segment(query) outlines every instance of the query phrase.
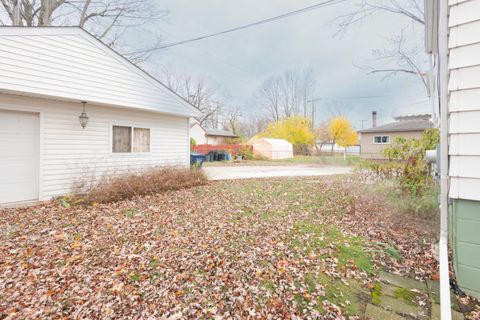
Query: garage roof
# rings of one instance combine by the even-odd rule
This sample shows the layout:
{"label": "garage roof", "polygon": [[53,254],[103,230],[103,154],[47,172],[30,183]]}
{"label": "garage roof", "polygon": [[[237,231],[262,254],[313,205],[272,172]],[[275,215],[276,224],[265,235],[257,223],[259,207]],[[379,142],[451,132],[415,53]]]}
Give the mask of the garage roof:
{"label": "garage roof", "polygon": [[402,121],[399,121],[380,126],[375,127],[358,131],[358,132],[363,133],[391,132],[397,132],[418,131],[422,131],[432,127],[432,123],[428,120],[406,120]]}
{"label": "garage roof", "polygon": [[89,103],[145,110],[186,117],[196,116],[200,114],[199,110],[180,97],[160,82],[84,30],[78,27],[0,27],[0,91],[17,94],[50,98],[71,101],[85,101]]}

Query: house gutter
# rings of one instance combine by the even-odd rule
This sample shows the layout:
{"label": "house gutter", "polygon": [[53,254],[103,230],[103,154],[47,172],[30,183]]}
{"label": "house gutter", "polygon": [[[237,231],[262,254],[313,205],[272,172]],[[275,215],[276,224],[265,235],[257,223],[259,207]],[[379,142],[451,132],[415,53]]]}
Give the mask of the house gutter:
{"label": "house gutter", "polygon": [[448,252],[448,190],[449,186],[448,175],[449,162],[448,151],[448,0],[439,0],[438,33],[438,57],[439,77],[438,81],[439,85],[440,121],[440,184],[441,188],[440,201],[440,231],[439,250],[440,284],[440,298],[441,320],[452,320],[451,310],[450,289]]}

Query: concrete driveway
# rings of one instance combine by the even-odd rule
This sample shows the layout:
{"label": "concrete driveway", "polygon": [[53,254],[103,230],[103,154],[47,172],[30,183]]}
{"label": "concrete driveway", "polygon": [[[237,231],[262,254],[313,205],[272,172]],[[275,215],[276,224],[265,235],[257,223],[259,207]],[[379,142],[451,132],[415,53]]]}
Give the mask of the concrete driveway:
{"label": "concrete driveway", "polygon": [[272,177],[287,177],[310,176],[320,176],[342,174],[347,174],[352,172],[352,168],[343,166],[327,166],[321,167],[317,166],[297,165],[294,166],[290,165],[284,166],[236,166],[208,167],[202,168],[205,172],[210,180],[218,180],[241,179],[253,178]]}

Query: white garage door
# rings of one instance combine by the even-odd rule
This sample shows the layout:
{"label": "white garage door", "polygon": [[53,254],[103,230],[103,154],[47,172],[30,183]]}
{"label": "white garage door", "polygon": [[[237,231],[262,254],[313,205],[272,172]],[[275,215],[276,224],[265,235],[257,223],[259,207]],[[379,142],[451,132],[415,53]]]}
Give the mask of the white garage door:
{"label": "white garage door", "polygon": [[0,203],[4,203],[34,200],[38,199],[39,151],[39,116],[36,114],[5,111],[0,110]]}

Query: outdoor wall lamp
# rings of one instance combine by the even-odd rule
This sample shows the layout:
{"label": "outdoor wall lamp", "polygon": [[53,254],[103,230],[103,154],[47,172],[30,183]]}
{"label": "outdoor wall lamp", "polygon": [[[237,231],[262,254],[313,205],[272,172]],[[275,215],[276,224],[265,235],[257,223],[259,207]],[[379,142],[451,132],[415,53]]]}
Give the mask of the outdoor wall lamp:
{"label": "outdoor wall lamp", "polygon": [[83,129],[85,128],[88,122],[89,118],[86,113],[85,110],[85,106],[87,102],[85,101],[81,101],[81,102],[83,106],[83,112],[81,113],[79,117],[79,121]]}

